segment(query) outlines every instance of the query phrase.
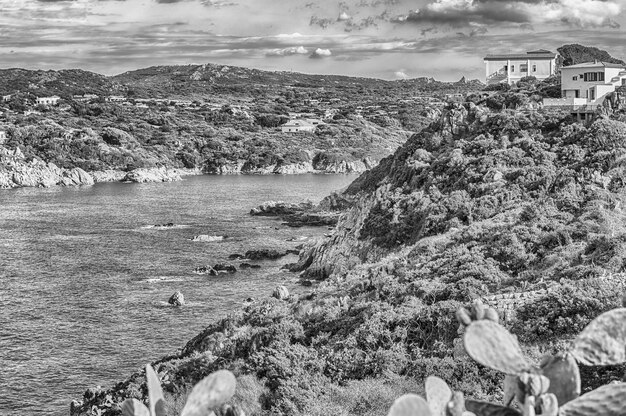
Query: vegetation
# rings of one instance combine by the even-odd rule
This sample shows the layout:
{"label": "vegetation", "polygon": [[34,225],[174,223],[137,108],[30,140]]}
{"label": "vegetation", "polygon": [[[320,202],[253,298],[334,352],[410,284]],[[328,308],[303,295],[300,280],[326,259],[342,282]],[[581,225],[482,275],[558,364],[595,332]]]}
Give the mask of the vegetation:
{"label": "vegetation", "polygon": [[[518,337],[527,362],[538,362],[542,354],[568,350],[566,344],[598,315],[619,305],[620,297],[613,285],[624,280],[626,232],[624,215],[620,207],[625,190],[626,127],[618,114],[585,125],[577,123],[567,114],[519,109],[495,109],[480,100],[448,105],[437,118],[369,172],[362,175],[341,195],[343,201],[352,201],[331,237],[303,248],[298,268],[309,278],[322,280],[309,295],[281,300],[268,297],[219,322],[212,322],[183,348],[180,354],[155,363],[157,371],[170,382],[163,388],[174,403],[186,394],[187,388],[215,370],[228,369],[241,378],[252,380],[256,397],[255,415],[364,415],[383,414],[392,404],[393,398],[412,391],[420,393],[422,381],[434,373],[475,401],[502,401],[504,373],[458,352],[459,334],[454,311],[479,299],[497,295],[543,291],[539,298],[517,308],[516,314],[501,323]],[[135,375],[114,387],[85,397],[81,409],[99,406],[108,394],[114,404],[129,397],[144,398],[142,375]],[[623,363],[604,370],[592,367],[582,369],[581,393],[624,377]],[[356,399],[358,389],[378,385],[390,394],[363,402]],[[516,92],[530,98],[535,91],[525,87]],[[106,414],[117,414],[113,406]],[[524,83],[539,85],[529,78]]]}
{"label": "vegetation", "polygon": [[592,62],[596,60],[598,61],[626,65],[626,64],[623,60],[612,57],[608,52],[594,47],[585,46],[577,44],[569,44],[556,49],[561,57],[563,66],[568,66],[586,62]]}

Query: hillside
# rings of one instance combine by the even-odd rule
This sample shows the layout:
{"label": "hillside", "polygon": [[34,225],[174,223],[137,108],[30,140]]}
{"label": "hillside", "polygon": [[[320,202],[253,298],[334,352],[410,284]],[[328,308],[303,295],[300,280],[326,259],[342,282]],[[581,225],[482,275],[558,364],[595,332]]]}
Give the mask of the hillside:
{"label": "hillside", "polygon": [[[154,67],[110,77],[79,70],[35,71],[16,69],[0,71],[0,90],[9,96],[0,108],[0,130],[6,133],[6,139],[0,139],[0,150],[8,155],[18,151],[25,156],[24,162],[0,163],[0,187],[41,186],[66,182],[59,179],[74,169],[81,169],[92,175],[93,179],[125,177],[124,173],[136,169],[187,169],[207,173],[297,173],[320,172],[344,173],[363,172],[391,153],[413,133],[428,124],[433,116],[433,102],[441,106],[446,93],[478,91],[483,85],[476,82],[443,83],[428,79],[392,82],[373,79],[272,72],[207,64],[192,66]],[[313,119],[320,123],[312,133],[284,133],[279,127],[290,119]],[[37,105],[36,98],[54,95],[61,97],[57,105]],[[32,159],[51,165],[42,170],[33,168]],[[104,175],[100,171],[117,171]],[[47,178],[49,172],[58,172]]]}
{"label": "hillside", "polygon": [[608,52],[594,47],[585,46],[577,44],[568,44],[556,49],[561,56],[563,66],[568,66],[588,62],[598,61],[626,65],[626,64],[623,60],[612,57]]}
{"label": "hillside", "polygon": [[[500,400],[503,377],[456,352],[458,324],[453,314],[457,306],[505,292],[521,299],[532,290],[540,289],[505,322],[521,341],[526,354],[537,361],[542,352],[557,350],[600,312],[618,305],[621,294],[614,281],[623,283],[626,264],[626,218],[621,206],[625,193],[626,124],[618,120],[624,114],[614,114],[614,119],[602,118],[587,126],[575,123],[567,114],[505,110],[497,111],[468,102],[447,107],[438,119],[408,140],[394,154],[354,182],[343,196],[354,201],[329,236],[302,249],[299,267],[307,278],[320,280],[309,295],[281,300],[270,298],[257,301],[234,316],[218,322],[207,321],[207,328],[184,346],[180,354],[153,363],[164,383],[169,408],[174,410],[191,385],[218,368],[228,368],[237,375],[240,387],[233,401],[248,414],[279,415],[384,415],[395,397],[407,392],[421,392],[422,379],[434,373],[471,398]],[[144,375],[138,373],[109,390],[89,390],[81,402],[74,402],[72,415],[84,414],[95,406],[106,415],[119,414],[119,402],[128,397],[146,400]],[[583,390],[623,377],[624,367],[584,370],[594,377],[583,377]]]}

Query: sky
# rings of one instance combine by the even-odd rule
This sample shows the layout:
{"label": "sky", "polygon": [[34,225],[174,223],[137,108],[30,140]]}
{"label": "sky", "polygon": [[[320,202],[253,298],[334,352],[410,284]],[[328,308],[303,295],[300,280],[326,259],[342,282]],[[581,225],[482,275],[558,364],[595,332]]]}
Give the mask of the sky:
{"label": "sky", "polygon": [[514,53],[537,49],[555,50],[563,44],[576,43],[608,50],[615,57],[626,58],[626,0],[267,0],[0,0],[0,68],[56,69],[79,68],[109,75],[149,66],[214,63],[272,70],[374,77],[385,79],[399,79],[425,76],[446,81],[455,81],[463,77],[484,79],[483,56],[492,53]]}

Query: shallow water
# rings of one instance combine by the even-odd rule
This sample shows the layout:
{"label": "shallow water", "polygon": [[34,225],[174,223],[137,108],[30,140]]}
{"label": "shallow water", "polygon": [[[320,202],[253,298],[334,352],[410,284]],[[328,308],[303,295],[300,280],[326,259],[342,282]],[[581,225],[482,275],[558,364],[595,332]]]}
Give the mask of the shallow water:
{"label": "shallow water", "polygon": [[[80,398],[87,388],[98,385],[110,386],[156,358],[179,351],[187,341],[211,322],[240,307],[244,299],[268,296],[276,285],[283,284],[293,290],[299,290],[293,274],[278,270],[282,264],[296,260],[294,255],[275,261],[260,262],[262,269],[240,270],[237,274],[214,277],[193,274],[193,268],[226,261],[229,254],[260,248],[287,249],[324,233],[326,228],[292,228],[284,226],[277,219],[248,216],[249,209],[267,200],[302,201],[308,199],[318,201],[330,192],[347,186],[355,177],[343,175],[271,176],[194,176],[181,182],[152,184],[131,184],[111,183],[79,188],[24,189],[0,191],[0,415],[67,415],[72,398]],[[182,292],[188,305],[181,308],[170,307],[165,301],[177,290]],[[199,234],[228,237],[221,241],[191,242],[190,238]],[[176,227],[153,227],[172,222]]]}

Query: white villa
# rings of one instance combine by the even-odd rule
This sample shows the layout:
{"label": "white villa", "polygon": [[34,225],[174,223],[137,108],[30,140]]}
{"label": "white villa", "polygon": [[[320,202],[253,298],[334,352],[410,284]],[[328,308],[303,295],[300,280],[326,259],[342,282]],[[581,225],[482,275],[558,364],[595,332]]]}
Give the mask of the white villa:
{"label": "white villa", "polygon": [[543,107],[558,107],[569,110],[580,120],[585,120],[588,114],[594,113],[598,106],[603,104],[605,97],[618,87],[626,85],[626,67],[623,65],[594,61],[561,68],[561,99],[543,99]]}
{"label": "white villa", "polygon": [[515,54],[488,55],[484,58],[486,73],[486,81],[487,85],[502,83],[512,84],[519,81],[522,77],[533,76],[540,80],[547,78],[556,73],[556,62],[557,54],[543,49],[531,51],[525,53]]}
{"label": "white villa", "polygon": [[314,132],[318,125],[324,124],[323,122],[317,119],[291,119],[286,123],[281,126],[282,132]]}
{"label": "white villa", "polygon": [[56,96],[42,97],[38,97],[36,100],[36,104],[41,105],[57,105],[60,99],[60,97],[55,95]]}

